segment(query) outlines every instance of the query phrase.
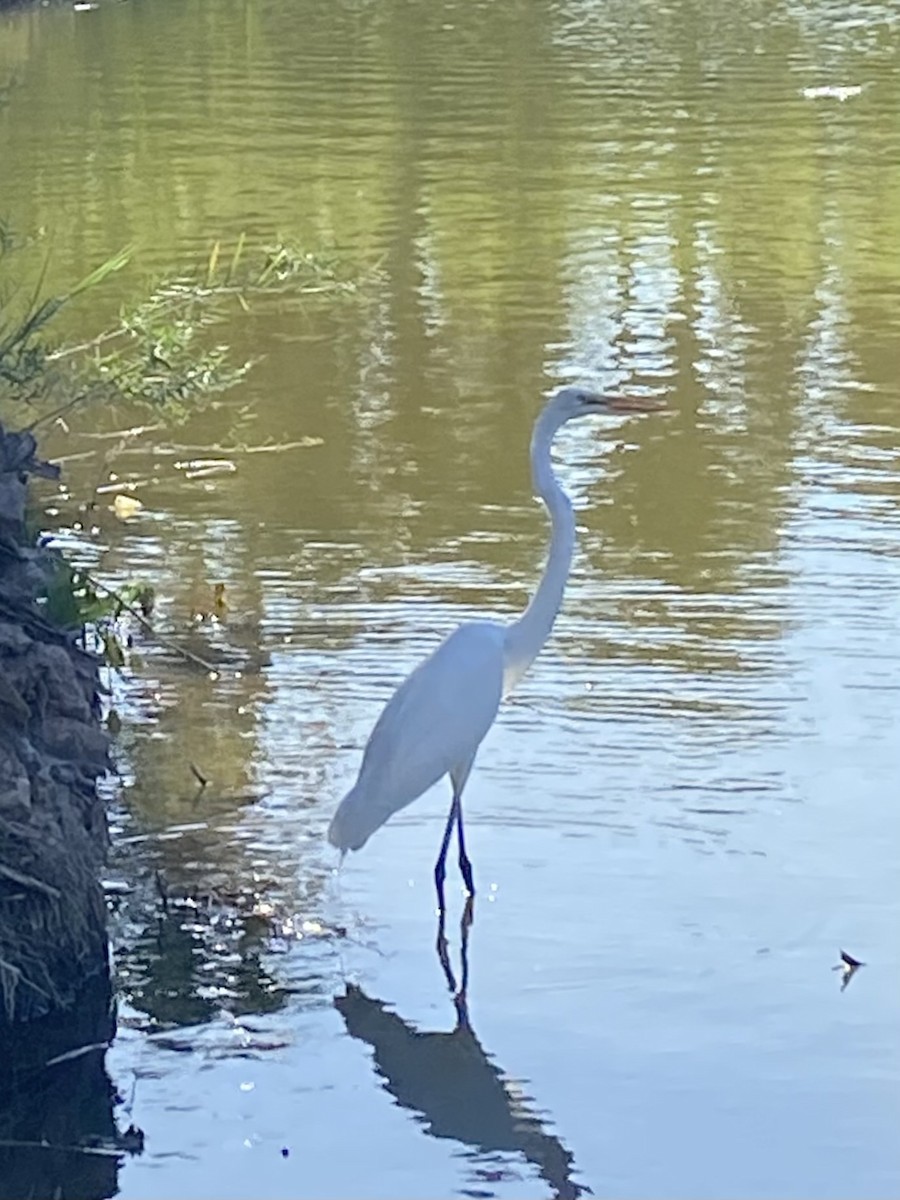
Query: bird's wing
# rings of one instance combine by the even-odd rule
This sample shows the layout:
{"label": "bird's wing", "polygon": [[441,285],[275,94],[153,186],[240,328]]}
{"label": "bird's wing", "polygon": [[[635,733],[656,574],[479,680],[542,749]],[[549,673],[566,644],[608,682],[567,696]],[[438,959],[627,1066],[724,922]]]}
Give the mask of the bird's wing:
{"label": "bird's wing", "polygon": [[464,771],[470,766],[480,744],[495,719],[502,693],[503,671],[503,630],[494,624],[480,622],[461,626],[406,678],[388,702],[369,738],[356,784],[343,800],[332,823],[331,840],[345,848],[357,848],[392,815],[419,796],[450,770]]}
{"label": "bird's wing", "polygon": [[406,678],[389,701],[374,728],[364,754],[359,780],[392,790],[407,797],[401,803],[408,803],[453,768],[467,767],[494,720],[499,706],[503,680],[502,629],[485,622],[461,626]]}

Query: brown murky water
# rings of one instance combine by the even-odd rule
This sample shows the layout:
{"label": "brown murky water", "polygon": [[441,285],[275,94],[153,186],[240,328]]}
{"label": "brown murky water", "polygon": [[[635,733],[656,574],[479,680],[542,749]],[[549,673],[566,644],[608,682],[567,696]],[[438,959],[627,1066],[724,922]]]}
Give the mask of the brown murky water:
{"label": "brown murky water", "polygon": [[[93,530],[75,530],[74,503],[96,484],[107,433],[133,416],[86,415],[53,449],[91,453],[70,463],[62,540],[108,580],[150,576],[160,593],[160,627],[179,637],[223,581],[229,612],[194,629],[188,644],[222,668],[214,681],[139,636],[143,664],[127,688],[113,874],[135,888],[115,918],[124,1028],[106,1063],[123,1099],[115,1116],[145,1130],[146,1150],[118,1167],[121,1196],[528,1196],[895,1196],[900,1186],[896,1123],[900,1094],[897,781],[900,764],[900,306],[900,15],[895,5],[827,3],[262,3],[258,0],[147,0],[84,11],[42,10],[0,20],[0,210],[69,281],[127,242],[140,246],[137,264],[97,305],[139,293],[144,275],[202,261],[214,239],[291,237],[318,254],[336,249],[362,285],[351,299],[261,300],[224,332],[239,356],[263,356],[243,386],[181,430],[149,432],[105,467],[137,481],[145,509],[124,523],[102,511]],[[379,707],[403,672],[461,618],[516,614],[540,568],[547,528],[531,496],[525,447],[541,394],[574,378],[668,400],[666,415],[582,424],[559,439],[560,470],[579,510],[580,550],[556,636],[487,739],[467,791],[470,848],[481,889],[469,949],[469,1028],[459,1027],[433,943],[432,867],[448,797],[440,788],[399,816],[336,876],[323,833]],[[830,970],[841,946],[868,962],[844,993]],[[227,457],[235,470],[189,479],[186,460]],[[82,310],[78,330],[99,328],[106,312]],[[60,1183],[80,1196],[71,1162]],[[189,763],[211,778],[199,793]],[[282,453],[240,449],[292,442]]]}

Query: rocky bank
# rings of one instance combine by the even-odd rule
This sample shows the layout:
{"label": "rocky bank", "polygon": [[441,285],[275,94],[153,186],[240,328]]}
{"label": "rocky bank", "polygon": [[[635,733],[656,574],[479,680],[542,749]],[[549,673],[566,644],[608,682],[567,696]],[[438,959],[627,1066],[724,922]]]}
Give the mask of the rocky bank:
{"label": "rocky bank", "polygon": [[97,793],[97,781],[108,769],[108,740],[100,725],[98,660],[75,644],[78,632],[54,628],[39,603],[60,564],[54,552],[35,546],[26,529],[28,475],[56,476],[56,469],[37,460],[33,435],[5,431],[0,424],[0,1075],[3,1068],[3,1045],[25,1033],[25,1024],[73,1010],[84,988],[94,995],[109,988],[105,906],[99,880],[107,845],[105,808]]}

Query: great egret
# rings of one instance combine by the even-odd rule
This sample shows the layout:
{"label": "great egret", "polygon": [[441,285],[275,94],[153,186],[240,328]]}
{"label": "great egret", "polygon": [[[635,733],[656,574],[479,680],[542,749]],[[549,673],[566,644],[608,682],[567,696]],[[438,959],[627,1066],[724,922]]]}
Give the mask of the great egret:
{"label": "great egret", "polygon": [[328,829],[328,841],[343,852],[360,850],[376,829],[448,773],[452,784],[452,801],[434,873],[441,915],[445,912],[444,887],[447,853],[454,825],[457,831],[460,869],[469,896],[475,893],[472,869],[465,847],[461,797],[479,747],[495,719],[501,701],[521,679],[546,642],[561,604],[575,546],[575,521],[570,500],[557,481],[551,464],[551,446],[558,429],[570,420],[594,413],[643,411],[654,405],[636,400],[603,396],[572,385],[556,392],[535,422],[531,444],[531,463],[534,486],[549,512],[552,528],[547,563],[536,592],[521,617],[508,626],[482,620],[461,625],[402,682],[384,708],[367,742],[356,782],[339,804]]}

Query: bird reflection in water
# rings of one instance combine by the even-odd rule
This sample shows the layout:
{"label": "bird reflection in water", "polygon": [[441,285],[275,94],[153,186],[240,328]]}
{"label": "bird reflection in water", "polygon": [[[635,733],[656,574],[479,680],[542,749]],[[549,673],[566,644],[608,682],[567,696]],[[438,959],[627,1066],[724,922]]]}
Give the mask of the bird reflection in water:
{"label": "bird reflection in water", "polygon": [[490,1183],[516,1178],[500,1156],[517,1153],[533,1164],[559,1200],[572,1200],[591,1191],[573,1180],[574,1158],[558,1138],[548,1131],[535,1111],[534,1102],[492,1062],[473,1031],[468,1014],[468,940],[472,919],[471,896],[462,917],[459,987],[451,965],[442,922],[439,928],[438,952],[457,1013],[456,1027],[447,1032],[417,1030],[381,1001],[369,996],[357,985],[347,983],[345,993],[334,1000],[351,1036],[369,1044],[374,1051],[374,1066],[383,1086],[402,1108],[409,1110],[432,1137],[455,1140],[471,1148],[466,1157],[472,1162],[472,1174],[462,1194],[478,1197],[491,1197]]}

